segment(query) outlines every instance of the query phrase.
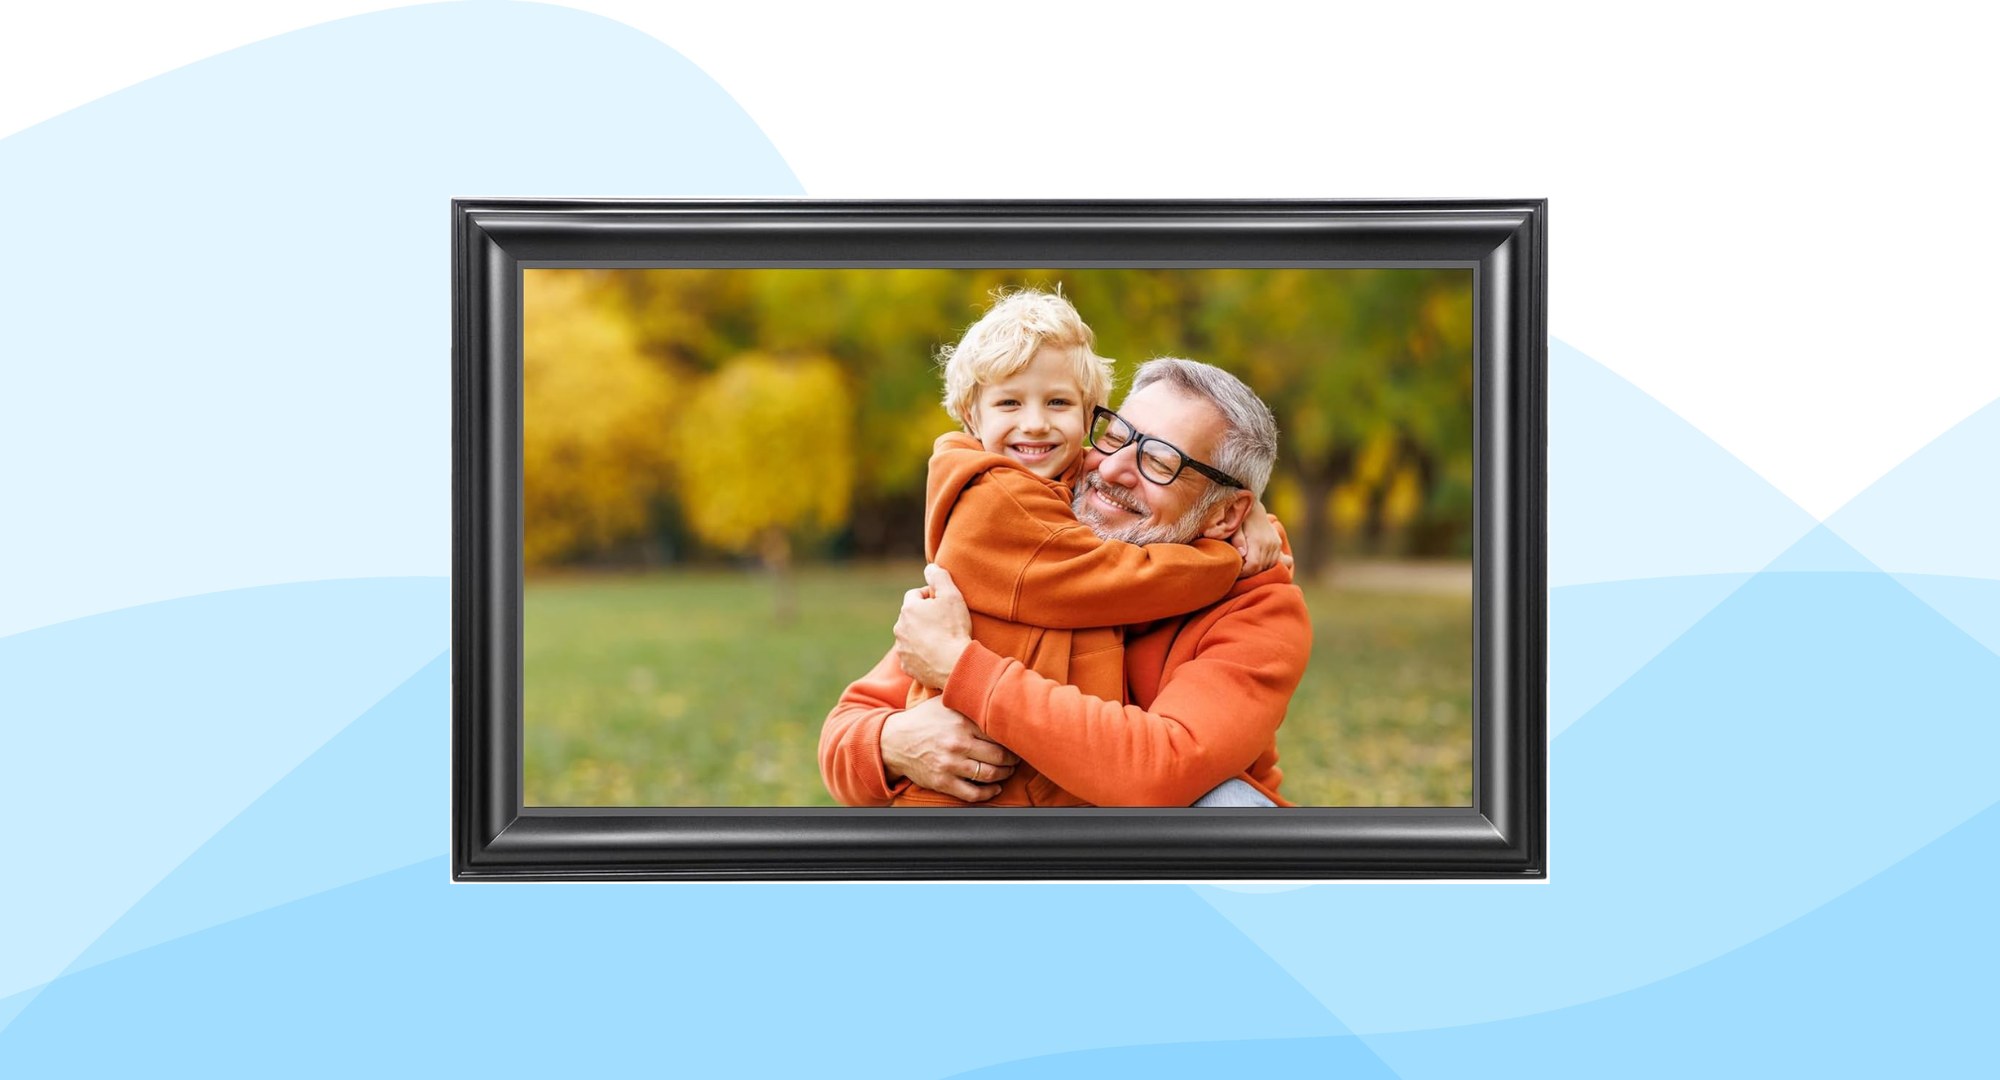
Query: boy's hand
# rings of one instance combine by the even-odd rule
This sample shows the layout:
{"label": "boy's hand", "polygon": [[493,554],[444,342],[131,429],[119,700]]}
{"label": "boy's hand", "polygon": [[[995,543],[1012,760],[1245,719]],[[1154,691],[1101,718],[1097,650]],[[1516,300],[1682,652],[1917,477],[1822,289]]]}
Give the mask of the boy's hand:
{"label": "boy's hand", "polygon": [[904,672],[921,685],[941,689],[970,641],[970,611],[947,571],[933,563],[926,566],[927,587],[909,590],[905,595],[900,614],[894,628],[898,661]]}
{"label": "boy's hand", "polygon": [[1289,557],[1282,556],[1282,544],[1272,521],[1260,500],[1253,505],[1236,532],[1228,540],[1242,554],[1244,562],[1239,578],[1252,576],[1269,569],[1283,558],[1289,563]]}

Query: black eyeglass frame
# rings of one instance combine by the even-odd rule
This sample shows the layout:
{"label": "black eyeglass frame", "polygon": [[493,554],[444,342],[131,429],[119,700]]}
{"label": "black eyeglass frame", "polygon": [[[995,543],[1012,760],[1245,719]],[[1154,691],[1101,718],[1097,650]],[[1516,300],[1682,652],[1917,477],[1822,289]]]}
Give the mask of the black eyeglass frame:
{"label": "black eyeglass frame", "polygon": [[1166,487],[1177,481],[1182,473],[1190,467],[1211,480],[1226,487],[1247,490],[1247,485],[1213,467],[1194,458],[1167,440],[1145,434],[1118,414],[1102,405],[1094,406],[1091,427],[1095,430],[1099,416],[1108,417],[1125,426],[1132,433],[1132,439],[1115,449],[1107,449],[1099,445],[1094,434],[1089,444],[1100,452],[1111,455],[1128,446],[1136,447],[1135,453],[1143,458],[1146,442],[1155,442],[1172,450],[1180,457],[1181,465],[1167,481],[1155,481],[1149,476],[1145,478]]}

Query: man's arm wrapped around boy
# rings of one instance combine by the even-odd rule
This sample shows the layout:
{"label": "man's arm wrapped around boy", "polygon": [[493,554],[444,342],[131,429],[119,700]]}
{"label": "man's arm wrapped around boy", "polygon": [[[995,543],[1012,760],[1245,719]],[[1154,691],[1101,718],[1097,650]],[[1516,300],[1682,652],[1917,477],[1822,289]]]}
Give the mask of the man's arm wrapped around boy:
{"label": "man's arm wrapped around boy", "polygon": [[845,690],[823,725],[819,745],[819,762],[823,780],[835,800],[846,806],[887,806],[912,784],[906,777],[890,785],[885,769],[881,746],[882,729],[890,715],[903,709],[913,681],[901,670],[893,650],[866,675]]}
{"label": "man's arm wrapped around boy", "polygon": [[1171,670],[1147,708],[1105,700],[1046,678],[974,641],[960,656],[946,683],[943,704],[965,715],[994,740],[1008,746],[1063,789],[1100,806],[1186,806],[1224,780],[1243,772],[1271,745],[1310,657],[1311,626],[1301,592],[1290,584],[1273,584],[1247,590],[1202,627],[1192,655]]}

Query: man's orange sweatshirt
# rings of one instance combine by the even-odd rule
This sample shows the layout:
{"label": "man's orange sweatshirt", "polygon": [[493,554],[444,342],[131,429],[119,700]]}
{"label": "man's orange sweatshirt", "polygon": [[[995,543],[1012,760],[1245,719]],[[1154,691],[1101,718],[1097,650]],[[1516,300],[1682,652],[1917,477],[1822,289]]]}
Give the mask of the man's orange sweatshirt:
{"label": "man's orange sweatshirt", "polygon": [[[1226,779],[1240,777],[1282,806],[1294,805],[1279,795],[1276,734],[1311,655],[1311,625],[1302,595],[1283,564],[1237,582],[1222,601],[1194,613],[1130,628],[1123,652],[1130,703],[1107,700],[1044,677],[976,642],[966,649],[947,681],[943,700],[1025,761],[987,806],[1186,806]],[[914,786],[905,778],[889,784],[879,747],[884,722],[905,706],[911,683],[891,651],[870,673],[846,689],[823,727],[819,750],[822,776],[835,799],[848,806],[902,805]]]}
{"label": "man's orange sweatshirt", "polygon": [[[938,437],[928,466],[925,556],[949,572],[972,613],[971,638],[999,655],[1020,660],[1032,671],[1105,700],[1124,702],[1123,626],[1183,614],[1213,604],[1230,590],[1243,566],[1235,547],[1217,540],[1139,546],[1100,538],[1075,518],[1071,486],[1081,459],[1059,481],[1042,478],[1004,456],[988,452],[970,434],[955,432]],[[960,799],[927,789],[912,788],[898,798],[898,804],[965,805]],[[1008,783],[1024,790],[1032,786],[1033,769],[1022,765]],[[926,688],[912,686],[909,704],[926,697]]]}

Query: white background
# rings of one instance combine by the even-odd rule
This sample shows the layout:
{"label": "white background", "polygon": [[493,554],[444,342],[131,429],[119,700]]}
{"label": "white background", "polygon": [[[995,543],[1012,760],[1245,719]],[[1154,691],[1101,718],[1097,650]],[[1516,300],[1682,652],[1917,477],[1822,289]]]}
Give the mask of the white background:
{"label": "white background", "polygon": [[[648,32],[705,69],[763,128],[813,197],[1550,197],[1552,333],[1623,375],[1696,425],[1820,518],[1929,441],[2000,394],[1992,156],[1995,131],[1994,5],[1859,11],[1687,4],[1615,11],[1593,5],[1219,5],[651,4],[605,0],[572,4]],[[284,4],[186,0],[170,4],[77,0],[0,8],[0,136],[155,75],[284,31],[395,5],[342,0]]]}

